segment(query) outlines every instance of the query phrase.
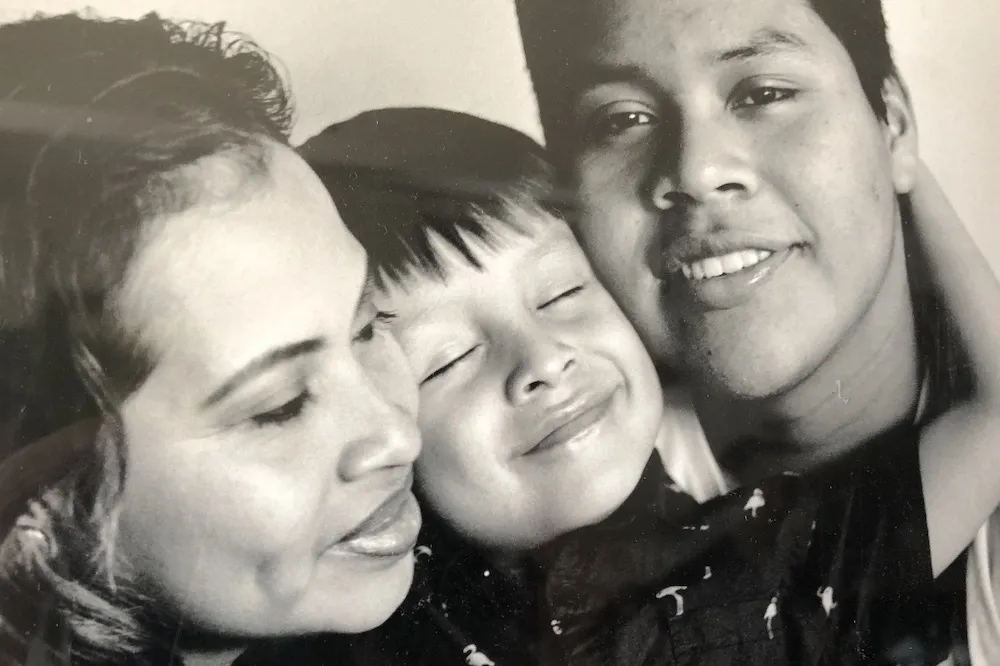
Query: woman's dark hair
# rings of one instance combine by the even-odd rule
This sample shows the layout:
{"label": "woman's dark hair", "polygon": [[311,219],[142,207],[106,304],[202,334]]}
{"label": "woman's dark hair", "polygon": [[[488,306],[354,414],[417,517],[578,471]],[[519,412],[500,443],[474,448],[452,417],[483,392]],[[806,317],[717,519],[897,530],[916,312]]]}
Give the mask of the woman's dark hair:
{"label": "woman's dark hair", "polygon": [[[279,71],[264,52],[249,40],[226,31],[224,24],[175,23],[151,14],[137,20],[110,20],[74,15],[40,17],[0,27],[0,147],[5,173],[0,183],[0,366],[4,391],[0,391],[0,473],[5,458],[22,460],[38,440],[62,431],[89,438],[85,453],[65,477],[37,479],[29,498],[0,495],[0,653],[25,652],[32,636],[46,635],[49,650],[71,648],[74,658],[120,663],[126,656],[148,651],[171,625],[118,567],[114,547],[117,501],[126,470],[127,452],[117,411],[122,401],[142,384],[154,364],[137,331],[127,330],[120,321],[117,299],[133,255],[151,232],[151,222],[217,195],[200,187],[196,164],[209,157],[229,160],[247,183],[266,177],[271,142],[286,144],[292,119],[290,99]],[[81,422],[94,422],[88,436],[72,429]]]}

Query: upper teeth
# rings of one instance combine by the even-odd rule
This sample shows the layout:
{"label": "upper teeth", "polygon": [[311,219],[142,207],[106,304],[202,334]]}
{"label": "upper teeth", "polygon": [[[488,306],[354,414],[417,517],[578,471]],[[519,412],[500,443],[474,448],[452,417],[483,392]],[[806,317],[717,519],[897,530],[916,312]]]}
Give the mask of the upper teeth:
{"label": "upper teeth", "polygon": [[681,263],[681,271],[687,279],[698,279],[711,278],[726,274],[734,273],[756,264],[772,255],[772,251],[752,249],[734,252],[724,255],[702,259],[689,263]]}

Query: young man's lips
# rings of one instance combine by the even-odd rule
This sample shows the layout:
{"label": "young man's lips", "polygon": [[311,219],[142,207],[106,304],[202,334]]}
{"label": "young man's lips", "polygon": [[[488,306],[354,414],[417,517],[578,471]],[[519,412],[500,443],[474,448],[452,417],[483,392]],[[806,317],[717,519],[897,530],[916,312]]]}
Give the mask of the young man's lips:
{"label": "young man's lips", "polygon": [[759,254],[756,262],[729,273],[703,277],[692,275],[686,270],[678,270],[670,275],[666,282],[672,294],[676,294],[707,310],[724,310],[745,304],[762,288],[766,285],[788,260],[800,250],[794,245],[776,251]]}
{"label": "young man's lips", "polygon": [[415,545],[421,525],[421,513],[411,490],[412,476],[404,485],[389,497],[353,530],[341,538],[327,550],[333,553],[350,554],[382,559],[388,558],[395,559],[410,553]]}
{"label": "young man's lips", "polygon": [[609,411],[616,389],[580,397],[561,408],[557,408],[547,427],[548,431],[525,455],[537,454],[569,443],[602,421]]}

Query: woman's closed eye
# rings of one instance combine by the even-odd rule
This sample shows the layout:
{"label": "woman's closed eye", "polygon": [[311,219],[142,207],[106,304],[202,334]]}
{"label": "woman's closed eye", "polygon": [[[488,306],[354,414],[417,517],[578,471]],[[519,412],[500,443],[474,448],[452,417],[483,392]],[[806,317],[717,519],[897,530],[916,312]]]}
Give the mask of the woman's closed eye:
{"label": "woman's closed eye", "polygon": [[274,426],[284,424],[293,420],[299,417],[313,398],[312,392],[306,389],[290,400],[275,408],[267,411],[256,414],[250,419],[253,424],[259,427]]}
{"label": "woman's closed eye", "polygon": [[450,360],[438,365],[421,380],[420,385],[422,386],[427,383],[442,377],[465,361],[469,360],[478,349],[480,345],[476,344],[456,356],[451,357]]}

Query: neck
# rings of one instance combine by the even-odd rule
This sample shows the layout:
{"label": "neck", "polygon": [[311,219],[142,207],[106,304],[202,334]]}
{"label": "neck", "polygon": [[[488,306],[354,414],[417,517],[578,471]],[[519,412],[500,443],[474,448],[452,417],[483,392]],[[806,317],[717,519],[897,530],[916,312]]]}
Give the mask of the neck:
{"label": "neck", "polygon": [[748,400],[712,393],[699,395],[698,410],[713,448],[723,460],[730,456],[730,446],[740,437],[754,437],[774,446],[774,450],[755,452],[747,464],[737,464],[729,471],[745,481],[782,470],[805,471],[846,454],[878,434],[912,418],[919,394],[919,371],[915,328],[901,237],[897,237],[887,276],[877,296],[859,322],[816,370],[788,391],[768,398]]}

